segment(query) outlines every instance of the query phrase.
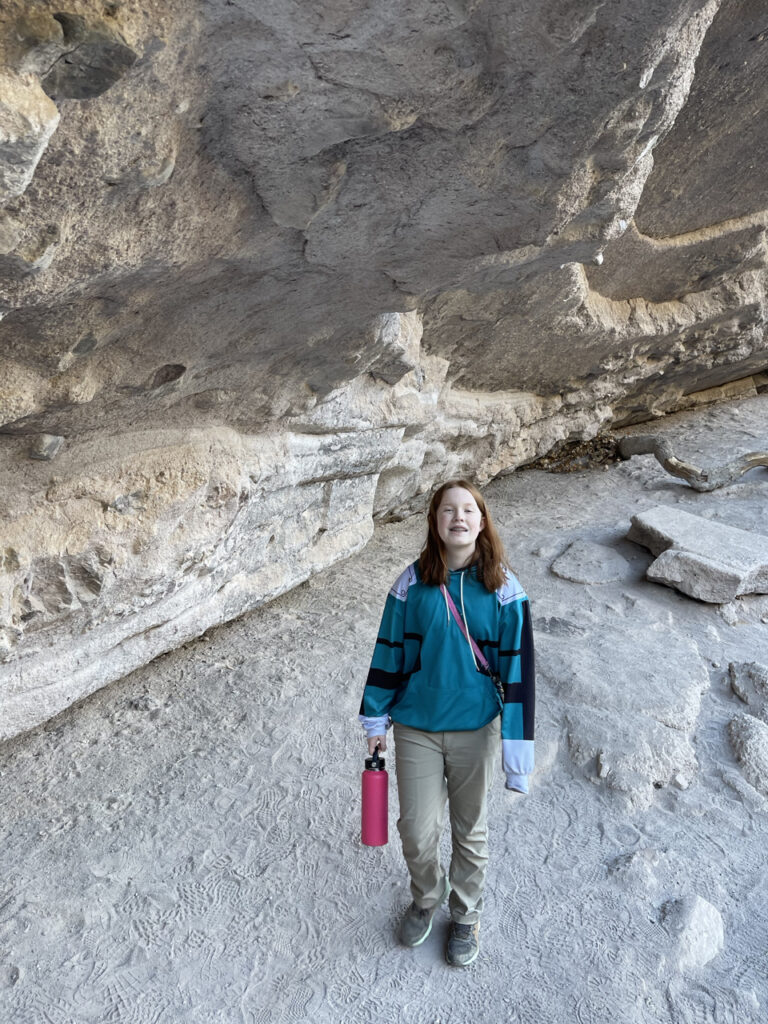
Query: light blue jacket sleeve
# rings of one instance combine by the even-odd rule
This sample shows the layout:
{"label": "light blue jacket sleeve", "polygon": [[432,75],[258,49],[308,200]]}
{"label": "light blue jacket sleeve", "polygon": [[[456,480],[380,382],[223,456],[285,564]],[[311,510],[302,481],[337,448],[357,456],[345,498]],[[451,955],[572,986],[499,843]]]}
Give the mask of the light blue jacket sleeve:
{"label": "light blue jacket sleeve", "polygon": [[535,661],[529,600],[515,578],[511,577],[509,585],[502,589],[502,597],[499,664],[504,693],[501,728],[502,742],[502,762],[508,788],[524,793],[529,789],[528,779],[534,768]]}

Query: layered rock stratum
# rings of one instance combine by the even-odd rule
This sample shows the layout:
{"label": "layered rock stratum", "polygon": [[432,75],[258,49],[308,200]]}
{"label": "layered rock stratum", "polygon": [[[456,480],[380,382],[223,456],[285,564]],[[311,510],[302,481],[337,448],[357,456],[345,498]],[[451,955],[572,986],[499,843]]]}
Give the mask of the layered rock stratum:
{"label": "layered rock stratum", "polygon": [[766,386],[765,267],[768,23],[759,0],[485,0],[413,0],[409,3],[134,0],[6,1],[0,22],[0,738],[22,731],[153,657],[283,591],[367,543],[375,519],[418,508],[437,479],[462,472],[484,481],[533,460],[564,439],[583,438],[724,394],[753,394]]}

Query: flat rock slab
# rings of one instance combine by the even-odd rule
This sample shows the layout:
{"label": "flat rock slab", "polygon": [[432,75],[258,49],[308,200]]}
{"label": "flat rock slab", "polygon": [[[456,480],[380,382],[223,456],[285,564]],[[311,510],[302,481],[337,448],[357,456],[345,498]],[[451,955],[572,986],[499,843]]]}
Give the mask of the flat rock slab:
{"label": "flat rock slab", "polygon": [[579,583],[604,584],[625,579],[629,573],[629,563],[616,551],[598,543],[582,539],[578,539],[568,546],[562,554],[555,559],[551,566],[551,571],[560,578]]}
{"label": "flat rock slab", "polygon": [[768,593],[768,536],[723,525],[669,506],[656,506],[631,518],[631,527],[626,538],[650,549],[656,558],[647,571],[647,579],[672,587],[689,596],[712,603],[726,603],[741,595],[753,593]]}
{"label": "flat rock slab", "polygon": [[[691,739],[700,710],[702,695],[709,686],[708,672],[694,642],[666,626],[629,630],[625,622],[615,633],[573,623],[567,632],[559,625],[540,640],[537,653],[537,671],[557,695],[558,701],[564,706],[570,756],[588,777],[623,794],[636,809],[651,805],[655,791],[670,784],[685,789],[697,771],[697,762]],[[542,633],[542,621],[534,621],[534,626]]]}

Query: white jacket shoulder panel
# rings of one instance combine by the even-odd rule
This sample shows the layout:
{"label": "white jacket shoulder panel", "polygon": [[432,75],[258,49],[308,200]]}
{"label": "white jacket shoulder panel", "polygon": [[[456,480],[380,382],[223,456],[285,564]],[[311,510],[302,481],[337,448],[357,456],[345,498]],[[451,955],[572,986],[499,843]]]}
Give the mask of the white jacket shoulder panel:
{"label": "white jacket shoulder panel", "polygon": [[415,563],[411,563],[399,576],[389,591],[390,595],[401,601],[405,601],[407,596],[408,589],[417,581],[415,567]]}
{"label": "white jacket shoulder panel", "polygon": [[528,597],[517,578],[509,570],[505,569],[505,581],[502,585],[496,592],[500,605],[504,606],[516,600]]}

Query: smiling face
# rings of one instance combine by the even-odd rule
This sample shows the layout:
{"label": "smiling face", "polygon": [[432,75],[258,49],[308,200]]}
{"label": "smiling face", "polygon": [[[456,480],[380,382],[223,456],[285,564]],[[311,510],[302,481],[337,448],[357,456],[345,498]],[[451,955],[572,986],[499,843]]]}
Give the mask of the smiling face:
{"label": "smiling face", "polygon": [[436,512],[436,523],[438,535],[445,546],[446,560],[450,569],[462,568],[470,562],[474,554],[477,537],[485,525],[485,519],[481,513],[476,501],[469,491],[461,487],[451,487],[443,494]]}

